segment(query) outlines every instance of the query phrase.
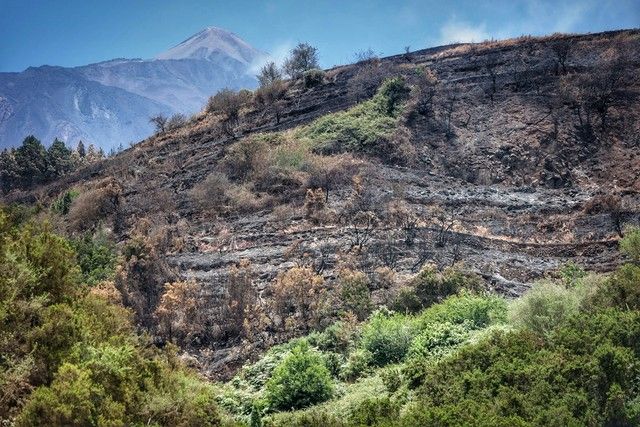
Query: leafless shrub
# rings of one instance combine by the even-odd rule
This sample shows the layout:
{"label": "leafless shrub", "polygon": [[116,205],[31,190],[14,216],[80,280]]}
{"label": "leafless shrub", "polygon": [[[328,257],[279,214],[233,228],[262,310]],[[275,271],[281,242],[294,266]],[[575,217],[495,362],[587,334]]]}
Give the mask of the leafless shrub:
{"label": "leafless shrub", "polygon": [[297,324],[306,329],[318,324],[322,314],[322,305],[327,302],[324,296],[324,279],[308,267],[294,267],[278,275],[272,284],[274,310],[281,318],[283,330],[290,329]]}
{"label": "leafless shrub", "polygon": [[548,41],[546,44],[548,48],[551,52],[554,58],[555,68],[555,74],[559,75],[560,73],[565,74],[567,73],[567,63],[572,51],[574,41],[567,37],[563,37],[562,35],[556,35],[558,36]]}
{"label": "leafless shrub", "polygon": [[234,132],[239,120],[240,111],[247,103],[250,98],[250,92],[236,92],[230,89],[223,89],[213,96],[209,98],[206,108],[207,112],[222,115],[222,126],[223,130],[228,136],[232,137],[236,136]]}
{"label": "leafless shrub", "polygon": [[318,57],[316,48],[307,43],[299,43],[296,47],[292,49],[288,57],[283,64],[283,70],[290,78],[295,79],[302,77],[303,73],[306,71],[319,68]]}
{"label": "leafless shrub", "polygon": [[322,222],[325,216],[326,208],[326,197],[324,192],[321,188],[313,189],[309,188],[306,193],[304,206],[306,218],[314,223],[318,224]]}
{"label": "leafless shrub", "polygon": [[166,127],[165,125],[166,130],[171,130],[179,128],[183,126],[187,123],[187,117],[183,114],[177,113],[173,115],[167,120],[166,125]]}
{"label": "leafless shrub", "polygon": [[259,75],[256,76],[260,84],[260,88],[268,87],[273,84],[282,80],[282,73],[273,61],[269,62],[262,67],[261,68]]}
{"label": "leafless shrub", "polygon": [[156,133],[160,133],[165,132],[168,119],[166,115],[162,114],[158,114],[151,117],[150,116],[149,122],[153,124],[155,128]]}
{"label": "leafless shrub", "polygon": [[354,58],[356,63],[362,63],[377,60],[379,59],[379,57],[375,52],[373,49],[369,48],[368,49],[359,51],[354,54]]}
{"label": "leafless shrub", "polygon": [[261,203],[247,186],[234,184],[230,182],[224,174],[217,172],[213,172],[203,181],[195,185],[190,192],[190,196],[203,212],[215,215],[225,214],[232,211],[246,212],[260,207]]}
{"label": "leafless shrub", "polygon": [[324,193],[326,202],[329,202],[330,193],[336,189],[349,184],[360,168],[362,163],[349,154],[344,154],[333,156],[313,156],[305,166],[304,171],[309,174],[307,182],[307,186],[311,188],[321,188]]}
{"label": "leafless shrub", "polygon": [[254,102],[257,106],[261,106],[272,113],[275,118],[276,124],[280,124],[281,113],[283,106],[283,100],[285,97],[287,89],[285,83],[279,80],[277,80],[267,85],[260,87],[255,91]]}
{"label": "leafless shrub", "polygon": [[170,341],[185,344],[191,343],[195,335],[201,333],[203,329],[203,325],[200,320],[198,303],[199,297],[199,285],[193,281],[178,281],[164,284],[164,291],[153,315],[157,318],[160,334]]}
{"label": "leafless shrub", "polygon": [[623,237],[624,222],[626,218],[626,214],[620,194],[600,194],[593,197],[584,204],[584,212],[590,214],[604,213],[609,215],[614,229],[619,236]]}
{"label": "leafless shrub", "polygon": [[448,243],[451,232],[463,209],[455,205],[449,205],[451,206],[442,207],[438,206],[433,210],[432,214],[436,227],[436,246],[443,247]]}

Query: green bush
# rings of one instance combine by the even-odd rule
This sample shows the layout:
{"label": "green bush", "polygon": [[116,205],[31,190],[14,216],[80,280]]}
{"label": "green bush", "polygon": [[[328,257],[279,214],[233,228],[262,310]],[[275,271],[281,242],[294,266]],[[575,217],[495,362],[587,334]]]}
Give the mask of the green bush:
{"label": "green bush", "polygon": [[354,381],[370,371],[370,367],[372,363],[372,354],[368,350],[356,349],[349,353],[347,360],[341,370],[340,375],[345,381]]}
{"label": "green bush", "polygon": [[622,266],[601,285],[588,299],[590,304],[597,309],[601,307],[617,307],[622,310],[640,310],[640,267],[632,264],[627,264]]}
{"label": "green bush", "polygon": [[629,257],[632,261],[636,263],[640,263],[640,228],[632,228],[626,231],[624,238],[621,239],[620,244],[620,250]]}
{"label": "green bush", "polygon": [[73,201],[79,194],[79,192],[75,190],[70,190],[65,192],[61,195],[53,202],[51,206],[51,210],[61,215],[65,215],[69,213],[70,208]]}
{"label": "green bush", "polygon": [[114,273],[117,259],[114,245],[103,232],[99,232],[94,235],[90,233],[85,233],[82,237],[72,240],[71,243],[76,253],[78,264],[82,272],[84,284],[94,285],[100,282],[111,278]]}
{"label": "green bush", "polygon": [[412,342],[408,355],[409,357],[432,358],[439,358],[450,353],[453,350],[469,339],[471,326],[467,324],[454,324],[446,322],[433,325],[418,335]]}
{"label": "green bush", "polygon": [[374,99],[378,104],[379,108],[387,115],[395,115],[399,113],[400,105],[410,93],[410,89],[402,77],[397,77],[385,80],[379,89],[375,98]]}
{"label": "green bush", "polygon": [[135,335],[131,312],[123,307],[112,303],[95,288],[84,286],[72,246],[63,238],[52,233],[47,225],[28,223],[16,224],[0,208],[0,305],[0,417],[21,426],[44,425],[88,425],[115,426],[147,424],[151,420],[157,425],[218,425],[221,421],[214,400],[215,395],[212,387],[184,371],[170,346],[162,351],[150,346],[147,338]]}
{"label": "green bush", "polygon": [[495,296],[481,296],[468,294],[450,296],[439,304],[434,305],[425,310],[417,316],[417,322],[420,328],[424,329],[435,323],[441,323],[446,322],[454,324],[464,324],[473,329],[480,329],[493,324],[505,323],[507,319],[507,303],[503,298]]}
{"label": "green bush", "polygon": [[355,314],[359,320],[364,320],[370,313],[372,309],[372,305],[369,287],[369,281],[366,275],[361,272],[349,270],[343,270],[340,275],[340,295],[344,308]]}
{"label": "green bush", "polygon": [[364,349],[371,353],[372,359],[372,364],[379,367],[402,361],[407,353],[414,337],[417,331],[413,319],[407,316],[396,314],[388,314],[380,311],[375,313],[363,327],[360,345]]}
{"label": "green bush", "polygon": [[266,384],[266,398],[269,405],[272,409],[286,410],[302,408],[328,400],[333,392],[333,383],[328,369],[324,364],[321,356],[316,351],[311,349],[307,343],[303,341],[294,348],[291,352],[274,371],[272,376]]}
{"label": "green bush", "polygon": [[310,88],[318,86],[324,83],[325,73],[322,69],[312,69],[304,72],[303,75],[303,80],[305,88]]}
{"label": "green bush", "polygon": [[399,79],[392,79],[382,85],[377,94],[370,100],[364,102],[346,111],[325,115],[297,131],[295,135],[299,138],[307,138],[311,140],[318,151],[325,153],[354,152],[364,152],[368,151],[376,154],[375,149],[382,143],[386,143],[398,126],[397,121],[402,109],[401,87],[406,84]]}
{"label": "green bush", "polygon": [[397,420],[400,411],[400,407],[388,397],[385,396],[381,397],[372,397],[361,402],[353,409],[349,415],[349,420],[352,425],[362,426],[381,425],[393,425]]}
{"label": "green bush", "polygon": [[509,316],[512,324],[518,327],[526,328],[538,334],[543,335],[548,333],[559,324],[578,312],[581,301],[580,294],[555,283],[543,282],[534,285],[524,296],[513,302],[510,308]]}
{"label": "green bush", "polygon": [[[73,426],[94,425],[94,414],[99,411],[95,403],[96,399],[103,393],[91,380],[89,371],[70,364],[65,364],[60,369],[50,387],[42,387],[37,389],[26,404],[16,422],[16,426],[57,425]],[[119,424],[124,425],[123,419],[119,418]],[[120,407],[117,412],[123,412]]]}
{"label": "green bush", "polygon": [[397,311],[408,312],[416,312],[424,308],[440,302],[447,297],[458,293],[463,290],[471,292],[477,292],[483,289],[483,283],[480,277],[472,273],[464,272],[454,267],[448,268],[441,272],[438,271],[434,265],[428,264],[423,267],[419,273],[412,278],[407,287],[397,296],[392,305]]}
{"label": "green bush", "polygon": [[359,329],[357,324],[352,321],[346,320],[344,321],[338,321],[326,328],[323,332],[311,334],[309,337],[309,343],[316,346],[323,351],[331,351],[346,354],[350,347],[357,339],[359,335]]}

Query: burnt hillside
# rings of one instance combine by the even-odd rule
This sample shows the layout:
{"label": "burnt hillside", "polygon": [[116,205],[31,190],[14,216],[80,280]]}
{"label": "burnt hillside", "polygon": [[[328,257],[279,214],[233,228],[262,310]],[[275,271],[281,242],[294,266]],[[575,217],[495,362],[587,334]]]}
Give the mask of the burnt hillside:
{"label": "burnt hillside", "polygon": [[[322,319],[311,319],[298,309],[278,310],[277,274],[295,267],[308,267],[323,277],[322,299],[337,308],[336,276],[345,268],[368,274],[373,303],[384,304],[402,285],[404,278],[431,262],[441,269],[459,263],[483,276],[493,290],[517,296],[533,281],[571,261],[597,271],[609,271],[620,262],[615,246],[625,226],[640,222],[640,114],[639,103],[640,32],[632,30],[599,34],[521,39],[440,47],[326,70],[320,82],[288,81],[274,99],[254,95],[244,103],[237,120],[231,120],[221,111],[203,112],[182,127],[150,137],[122,153],[42,188],[5,195],[5,202],[30,201],[45,205],[73,187],[80,194],[56,226],[73,235],[105,227],[119,244],[125,262],[115,281],[127,304],[134,308],[141,323],[155,331],[159,326],[153,314],[166,282],[188,281],[198,289],[198,306],[193,322],[201,326],[180,339],[195,353],[204,370],[223,375],[234,369],[249,354],[324,323]],[[382,114],[375,103],[394,100],[398,101]],[[383,83],[398,77],[394,86]],[[325,322],[336,314],[329,309]]]}

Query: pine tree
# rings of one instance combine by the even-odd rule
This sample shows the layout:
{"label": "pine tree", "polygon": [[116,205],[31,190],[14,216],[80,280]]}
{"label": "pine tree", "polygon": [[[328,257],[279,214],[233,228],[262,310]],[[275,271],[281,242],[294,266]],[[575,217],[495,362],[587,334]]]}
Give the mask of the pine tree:
{"label": "pine tree", "polygon": [[74,165],[73,164],[72,153],[70,149],[68,149],[64,143],[56,138],[48,150],[48,179],[56,179],[66,174],[72,170]]}
{"label": "pine tree", "polygon": [[48,158],[46,149],[38,139],[31,135],[23,141],[22,146],[17,149],[15,154],[15,158],[18,168],[18,172],[20,176],[20,186],[24,188],[28,188],[34,185],[44,182],[47,176],[48,162]]}
{"label": "pine tree", "polygon": [[84,158],[86,156],[86,152],[84,144],[81,140],[78,143],[76,150],[80,158]]}
{"label": "pine tree", "polygon": [[0,154],[0,191],[6,193],[17,186],[20,180],[20,177],[18,171],[18,166],[15,160],[15,149],[10,151],[5,149]]}

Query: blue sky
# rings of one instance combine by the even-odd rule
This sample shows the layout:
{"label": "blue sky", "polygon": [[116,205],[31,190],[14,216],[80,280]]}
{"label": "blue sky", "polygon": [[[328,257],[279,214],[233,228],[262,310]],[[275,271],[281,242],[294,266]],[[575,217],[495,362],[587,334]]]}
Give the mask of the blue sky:
{"label": "blue sky", "polygon": [[121,0],[100,1],[94,0],[0,0],[0,71],[20,71],[29,66],[48,65],[74,66],[119,57],[133,58],[137,57],[148,58],[178,43],[207,26],[216,26],[231,30],[254,46],[277,57],[299,41],[307,41],[318,47],[323,67],[352,62],[355,51],[371,48],[383,56],[403,52],[405,45],[415,49],[457,41],[481,41],[488,38],[502,38],[526,34],[544,34],[554,32],[591,32],[640,26],[640,0],[493,0],[428,1],[406,0],[331,1],[315,0],[252,1],[246,0],[209,1]]}

